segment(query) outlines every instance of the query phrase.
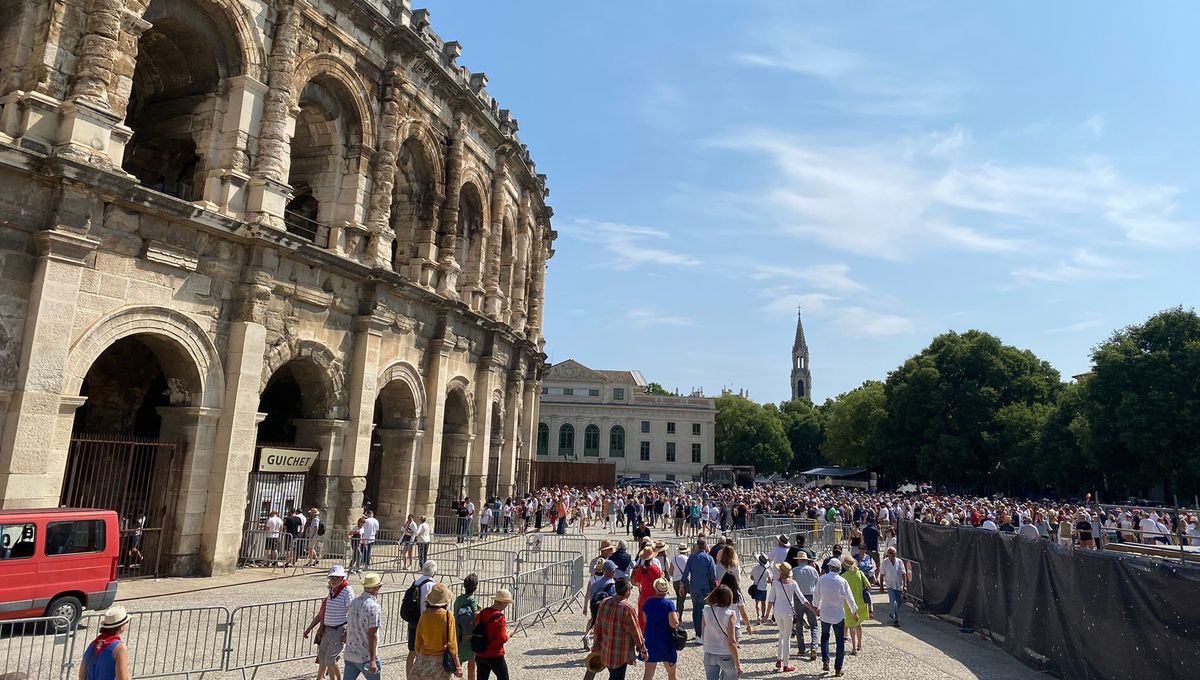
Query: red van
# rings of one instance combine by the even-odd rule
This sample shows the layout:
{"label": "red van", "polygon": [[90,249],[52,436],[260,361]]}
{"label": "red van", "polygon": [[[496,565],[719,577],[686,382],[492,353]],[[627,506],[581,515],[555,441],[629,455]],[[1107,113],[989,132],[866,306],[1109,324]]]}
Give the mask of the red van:
{"label": "red van", "polygon": [[117,514],[112,510],[56,508],[52,509],[0,510],[0,620],[56,615],[66,617],[73,625],[85,609],[104,610],[115,601],[120,538]]}

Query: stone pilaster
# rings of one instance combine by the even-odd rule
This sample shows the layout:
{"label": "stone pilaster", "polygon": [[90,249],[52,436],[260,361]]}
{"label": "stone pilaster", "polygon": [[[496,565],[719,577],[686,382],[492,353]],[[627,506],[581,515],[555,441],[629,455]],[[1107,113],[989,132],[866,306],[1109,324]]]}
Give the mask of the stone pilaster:
{"label": "stone pilaster", "polygon": [[539,222],[533,222],[534,235],[529,266],[529,297],[526,302],[528,311],[527,316],[527,327],[526,334],[530,341],[536,343],[540,337],[542,318],[542,309],[544,298],[544,283],[546,252],[548,247],[545,242],[543,225]]}
{"label": "stone pilaster", "polygon": [[497,494],[502,498],[508,497],[514,494],[516,470],[516,461],[519,454],[518,446],[523,442],[519,427],[525,406],[524,382],[519,371],[508,380],[506,395],[506,409],[504,417],[504,438],[500,448]]}
{"label": "stone pilaster", "polygon": [[313,487],[305,489],[306,504],[315,504],[321,512],[322,516],[338,522],[357,506],[361,510],[362,494],[365,489],[365,472],[360,476],[348,476],[344,474],[344,462],[347,433],[350,428],[350,420],[318,418],[292,420],[296,430],[295,444],[300,447],[321,450],[312,468]]}
{"label": "stone pilaster", "polygon": [[258,143],[258,153],[249,187],[247,211],[253,214],[256,224],[279,229],[284,229],[283,214],[292,192],[288,183],[290,164],[290,144],[295,128],[295,119],[298,113],[293,102],[295,98],[293,81],[299,59],[300,11],[288,0],[282,0],[276,19],[276,29],[268,65],[268,89],[264,103]]}
{"label": "stone pilaster", "polygon": [[419,515],[418,508],[414,507],[415,481],[423,431],[412,429],[375,428],[375,432],[379,438],[383,451],[383,466],[380,487],[380,497],[376,515],[380,517],[381,522],[394,527],[404,520],[408,513]]}
{"label": "stone pilaster", "polygon": [[395,265],[391,260],[391,246],[395,235],[389,224],[390,220],[397,160],[401,143],[407,132],[408,121],[401,108],[401,92],[406,80],[397,64],[391,63],[386,74],[387,83],[384,88],[378,148],[375,160],[369,209],[366,221],[366,228],[370,236],[367,255],[369,263],[378,268],[393,269]]}
{"label": "stone pilaster", "polygon": [[268,91],[267,85],[245,75],[239,75],[227,79],[227,107],[222,120],[218,146],[217,161],[205,180],[204,199],[212,209],[227,215],[238,217],[245,211],[247,200],[246,194],[250,178],[250,152],[254,136],[253,131],[258,129],[262,113],[264,100]]}
{"label": "stone pilaster", "polygon": [[354,318],[354,344],[349,370],[350,426],[347,431],[344,446],[344,455],[339,472],[343,479],[352,480],[363,479],[364,485],[356,490],[357,482],[350,481],[348,485],[351,495],[347,504],[339,506],[337,515],[327,514],[341,525],[348,525],[351,520],[351,514],[362,507],[365,482],[369,467],[375,404],[379,388],[378,379],[382,333],[387,321],[369,314]]}
{"label": "stone pilaster", "polygon": [[[53,456],[60,431],[62,398],[75,314],[84,264],[99,244],[98,240],[67,231],[51,230],[36,234],[39,254],[26,311],[18,373],[9,406],[3,440],[0,444],[0,504],[6,508],[39,507],[50,497],[57,506],[57,489],[65,469],[66,449]],[[67,401],[71,414],[82,401],[73,404]]]}
{"label": "stone pilaster", "polygon": [[460,201],[464,158],[463,158],[467,124],[465,117],[459,116],[456,120],[456,124],[447,160],[447,171],[448,181],[442,213],[442,227],[439,248],[439,280],[436,292],[448,299],[458,300],[457,280],[462,268],[455,258],[459,235]]}
{"label": "stone pilaster", "polygon": [[483,311],[490,319],[499,320],[504,303],[504,295],[500,288],[501,252],[503,241],[503,226],[507,203],[505,199],[505,187],[508,176],[508,167],[501,162],[494,176],[492,189],[491,214],[492,221],[485,264],[480,266],[485,274],[486,297]]}
{"label": "stone pilaster", "polygon": [[425,377],[426,409],[424,414],[427,430],[421,441],[419,462],[417,466],[416,491],[413,505],[415,513],[434,517],[437,489],[441,466],[446,395],[446,387],[449,376],[447,363],[453,347],[453,341],[448,341],[443,338],[436,338],[429,343],[427,363],[428,371]]}
{"label": "stone pilaster", "polygon": [[498,406],[492,399],[495,380],[494,360],[492,356],[486,356],[481,358],[477,366],[474,383],[475,389],[474,398],[476,406],[475,413],[475,421],[472,426],[472,430],[475,435],[468,451],[466,470],[467,480],[467,494],[477,501],[483,496],[488,472],[488,465],[491,448],[490,442],[492,435],[491,421],[493,410]]}
{"label": "stone pilaster", "polygon": [[528,204],[528,198],[524,197],[519,204],[515,260],[513,267],[513,277],[509,321],[510,325],[516,333],[520,334],[524,332],[527,318],[527,298],[526,291],[528,280],[528,270],[530,258],[531,238],[534,227],[529,217]]}
{"label": "stone pilaster", "polygon": [[169,501],[167,518],[152,518],[163,523],[163,571],[170,575],[194,575],[200,568],[200,559],[204,542],[204,529],[217,428],[221,410],[199,407],[161,407],[157,410],[162,420],[159,439],[166,442],[177,442],[183,445],[176,453],[183,458],[170,467],[160,460],[156,466],[156,474],[174,475],[175,479],[165,479],[161,482],[169,485],[167,493],[163,497]]}

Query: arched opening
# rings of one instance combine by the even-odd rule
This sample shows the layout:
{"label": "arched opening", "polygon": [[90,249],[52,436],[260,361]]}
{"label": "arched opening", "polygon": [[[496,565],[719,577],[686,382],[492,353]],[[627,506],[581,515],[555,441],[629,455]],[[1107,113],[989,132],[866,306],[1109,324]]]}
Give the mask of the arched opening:
{"label": "arched opening", "polygon": [[164,531],[173,526],[185,452],[182,432],[163,423],[174,407],[188,406],[201,395],[199,372],[184,350],[172,340],[149,334],[134,334],[115,341],[96,358],[83,378],[79,394],[87,400],[76,410],[60,499],[62,506],[104,508],[116,511],[120,519],[120,545],[119,576],[157,575],[163,553]]}
{"label": "arched opening", "polygon": [[584,455],[589,456],[598,457],[600,446],[600,428],[592,423],[585,427],[584,436]]}
{"label": "arched opening", "polygon": [[435,531],[446,534],[460,533],[462,528],[454,516],[453,505],[463,497],[466,486],[466,461],[471,438],[470,417],[470,404],[464,389],[456,388],[447,393],[442,426],[442,441],[437,498],[435,508],[437,520]]}
{"label": "arched opening", "polygon": [[574,435],[575,433],[573,425],[568,423],[561,425],[559,433],[559,456],[574,457]]}
{"label": "arched opening", "polygon": [[[417,244],[422,233],[433,229],[433,215],[435,187],[433,166],[423,147],[417,139],[410,138],[402,145],[398,155],[391,213],[391,226],[395,235],[393,264],[397,271],[404,271],[412,258],[419,256]],[[425,239],[431,240],[432,232]]]}
{"label": "arched opening", "polygon": [[294,135],[291,141],[289,183],[293,190],[293,197],[285,209],[285,222],[289,232],[323,247],[328,245],[328,224],[339,218],[349,219],[354,216],[356,193],[353,189],[357,182],[355,157],[362,151],[362,123],[353,105],[351,95],[340,81],[328,75],[318,75],[304,85],[300,93]]}
{"label": "arched opening", "polygon": [[610,430],[609,454],[607,455],[611,458],[624,458],[625,454],[625,431],[623,427],[619,425],[614,425]]}
{"label": "arched opening", "polygon": [[138,40],[138,53],[125,120],[134,133],[126,148],[123,169],[136,177],[142,185],[187,200],[202,199],[208,155],[220,125],[218,88],[224,79],[241,72],[240,54],[233,42],[234,29],[222,15],[205,11],[200,4],[184,0],[153,0],[143,17],[153,25]]}
{"label": "arched opening", "polygon": [[[484,231],[483,198],[474,183],[466,183],[460,191],[455,259],[466,273],[477,273],[479,269],[479,247]],[[462,280],[470,280],[471,276],[467,276]]]}
{"label": "arched opening", "polygon": [[548,452],[550,435],[550,428],[545,422],[539,422],[537,431],[536,452],[538,456],[547,456]]}
{"label": "arched opening", "polygon": [[363,509],[372,509],[385,525],[387,519],[403,520],[411,507],[413,474],[419,430],[417,401],[411,386],[405,380],[393,379],[380,390],[375,403],[371,448],[363,501]]}

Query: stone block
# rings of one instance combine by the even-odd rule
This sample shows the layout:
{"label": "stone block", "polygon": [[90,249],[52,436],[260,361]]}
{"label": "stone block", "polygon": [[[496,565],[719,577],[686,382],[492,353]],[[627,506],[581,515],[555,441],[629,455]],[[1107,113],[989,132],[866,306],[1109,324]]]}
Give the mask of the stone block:
{"label": "stone block", "polygon": [[123,300],[127,294],[129,286],[129,279],[123,276],[108,274],[102,274],[99,291],[100,295]]}

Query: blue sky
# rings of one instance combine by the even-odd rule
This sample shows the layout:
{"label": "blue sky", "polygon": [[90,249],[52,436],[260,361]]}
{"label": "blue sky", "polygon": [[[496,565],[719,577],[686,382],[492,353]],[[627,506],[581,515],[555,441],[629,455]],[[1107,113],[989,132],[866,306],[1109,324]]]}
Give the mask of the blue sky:
{"label": "blue sky", "polygon": [[1200,43],[1194,36],[1200,8],[1194,4],[999,3],[605,2],[444,0],[428,2],[435,31],[464,45],[460,64],[489,73],[489,91],[520,120],[520,133],[549,182],[559,236],[547,283],[546,332],[551,360],[575,359],[598,369],[636,369],[669,388],[746,389],[760,402],[786,399],[796,306],[803,306],[817,401],[885,375],[942,331],[980,328],[1043,357],[1067,376],[1087,369],[1089,350],[1115,330],[1172,305],[1195,305],[1200,181]]}

